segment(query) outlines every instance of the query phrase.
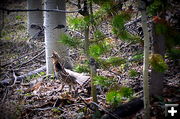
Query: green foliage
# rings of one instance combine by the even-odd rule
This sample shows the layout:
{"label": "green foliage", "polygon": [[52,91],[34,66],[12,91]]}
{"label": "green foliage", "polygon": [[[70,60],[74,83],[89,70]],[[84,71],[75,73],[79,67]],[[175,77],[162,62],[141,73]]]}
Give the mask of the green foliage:
{"label": "green foliage", "polygon": [[168,32],[168,28],[165,24],[159,23],[155,25],[155,30],[157,34],[166,34]]}
{"label": "green foliage", "polygon": [[17,91],[16,89],[16,92],[21,93],[24,91],[22,89],[18,89]]}
{"label": "green foliage", "polygon": [[52,108],[51,110],[56,113],[60,113],[62,111],[57,108]]}
{"label": "green foliage", "polygon": [[99,65],[100,67],[105,69],[110,67],[112,65],[108,65],[110,64],[106,62],[106,60],[99,58],[97,58],[96,61]]}
{"label": "green foliage", "polygon": [[121,31],[125,29],[124,25],[129,19],[130,21],[130,14],[128,14],[124,12],[123,12],[120,14],[115,16],[112,21],[112,26],[117,29],[114,29],[118,31],[116,32]]}
{"label": "green foliage", "polygon": [[110,49],[110,44],[106,41],[104,41],[96,44],[92,44],[89,49],[89,52],[90,56],[95,57],[93,58],[97,58],[101,55],[105,53]]}
{"label": "green foliage", "polygon": [[127,66],[128,64],[126,62],[125,64],[121,64],[119,67],[119,71],[124,72],[125,72],[127,67],[129,66]]}
{"label": "green foliage", "polygon": [[131,34],[126,31],[125,28],[124,24],[129,20],[130,20],[131,16],[131,15],[125,12],[123,12],[120,14],[115,16],[112,21],[112,25],[113,29],[112,28],[113,33],[117,35],[121,40],[132,41],[136,42],[140,40],[140,38],[138,36],[134,35]]}
{"label": "green foliage", "polygon": [[120,65],[125,63],[126,61],[127,60],[120,58],[122,57],[110,57],[107,61],[107,63],[112,65],[113,66],[120,66]]}
{"label": "green foliage", "polygon": [[96,27],[102,23],[103,20],[104,22],[107,18],[108,14],[110,14],[112,10],[111,11],[112,6],[107,2],[106,4],[105,1],[97,11],[94,11],[93,16],[90,15],[90,18],[93,17],[93,22],[89,23],[93,26]]}
{"label": "green foliage", "polygon": [[31,93],[27,93],[23,95],[29,97],[33,95]]}
{"label": "green foliage", "polygon": [[122,87],[118,90],[109,90],[111,91],[107,92],[106,97],[106,101],[116,107],[117,106],[123,101],[123,99],[127,98],[131,98],[133,94],[134,93],[132,89],[127,87]]}
{"label": "green foliage", "polygon": [[145,55],[141,54],[137,54],[133,56],[132,56],[130,60],[131,61],[139,61],[143,60],[143,56]]}
{"label": "green foliage", "polygon": [[101,66],[104,68],[109,68],[111,66],[120,66],[122,64],[126,63],[126,60],[121,58],[122,57],[111,57],[105,60],[101,59],[97,59],[97,61],[100,65]]}
{"label": "green foliage", "polygon": [[16,20],[21,20],[22,18],[22,16],[15,16]]}
{"label": "green foliage", "polygon": [[20,30],[26,30],[26,27],[23,25],[21,24],[17,26],[17,29]]}
{"label": "green foliage", "polygon": [[106,96],[106,101],[115,107],[119,105],[122,100],[122,98],[121,94],[117,91],[111,91],[107,93]]}
{"label": "green foliage", "polygon": [[82,63],[81,65],[77,65],[74,69],[74,71],[81,73],[84,72],[88,72],[86,73],[90,72],[90,70],[87,64],[86,66],[85,64],[83,65]]}
{"label": "green foliage", "polygon": [[8,33],[6,31],[2,30],[1,35],[1,37],[8,35]]}
{"label": "green foliage", "polygon": [[46,72],[41,72],[39,73],[41,76],[46,75]]}
{"label": "green foliage", "polygon": [[109,87],[113,82],[114,84],[114,80],[113,79],[102,76],[95,76],[94,78],[94,82],[92,82],[96,85],[100,85],[105,87]]}
{"label": "green foliage", "polygon": [[166,4],[167,3],[163,0],[154,0],[154,1],[147,9],[148,13],[152,15],[156,15],[158,11],[159,12],[163,10],[164,8],[165,10]]}
{"label": "green foliage", "polygon": [[124,86],[120,88],[119,92],[123,97],[128,98],[132,97],[132,96],[134,92],[132,88],[126,87]]}
{"label": "green foliage", "polygon": [[66,34],[62,34],[59,41],[60,42],[70,47],[74,47],[75,48],[80,46],[81,42],[81,40],[70,36]]}
{"label": "green foliage", "polygon": [[89,54],[93,57],[98,57],[104,53],[104,48],[103,47],[96,44],[92,45],[91,45],[89,49]]}
{"label": "green foliage", "polygon": [[31,80],[37,78],[41,77],[40,76],[39,74],[36,74],[26,77],[25,81],[29,82]]}
{"label": "green foliage", "polygon": [[82,30],[88,27],[90,23],[90,21],[89,17],[83,17],[85,18],[81,17],[76,17],[78,18],[71,17],[69,17],[67,18],[69,27],[76,30]]}
{"label": "green foliage", "polygon": [[149,57],[150,63],[151,65],[154,70],[158,72],[163,72],[168,69],[168,66],[165,62],[163,58],[160,54],[151,54],[150,59]]}
{"label": "green foliage", "polygon": [[118,29],[124,29],[124,25],[129,19],[130,21],[130,17],[129,14],[127,14],[123,13],[125,14],[121,13],[123,14],[118,15],[113,18],[112,23],[113,27],[114,27]]}
{"label": "green foliage", "polygon": [[180,49],[178,48],[173,48],[168,52],[170,53],[169,56],[173,59],[180,59]]}
{"label": "green foliage", "polygon": [[129,77],[134,77],[138,76],[138,72],[136,70],[132,69],[131,68],[128,72]]}
{"label": "green foliage", "polygon": [[11,37],[7,35],[7,36],[4,37],[5,40],[11,40],[12,38]]}
{"label": "green foliage", "polygon": [[97,30],[94,32],[94,38],[97,42],[97,40],[102,40],[106,38],[106,37],[101,31]]}
{"label": "green foliage", "polygon": [[110,0],[92,0],[95,4],[99,4],[110,3],[112,1]]}

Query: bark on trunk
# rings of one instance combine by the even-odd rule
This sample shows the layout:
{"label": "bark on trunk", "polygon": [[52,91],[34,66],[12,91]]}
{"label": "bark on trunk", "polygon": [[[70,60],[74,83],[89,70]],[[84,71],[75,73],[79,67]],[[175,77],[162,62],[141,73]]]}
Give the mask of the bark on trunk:
{"label": "bark on trunk", "polygon": [[[64,33],[64,29],[57,29],[59,28],[53,29],[59,25],[63,25],[66,26],[66,18],[65,13],[57,12],[45,12],[44,17],[45,34],[45,38],[46,54],[46,62],[47,74],[52,74],[53,70],[53,65],[50,57],[51,57],[53,49],[54,50],[58,52],[58,53],[61,57],[62,63],[66,66],[64,67],[72,69],[72,64],[69,57],[69,52],[66,46],[62,44],[59,42],[60,38],[60,36]],[[45,0],[45,9],[58,9],[65,10],[65,0]]]}
{"label": "bark on trunk", "polygon": [[[90,64],[91,78],[91,95],[93,98],[93,102],[98,103],[97,99],[97,95],[96,86],[94,83],[94,78],[96,75],[96,63],[94,59],[92,57],[90,60]],[[97,109],[97,108],[96,107],[96,109]]]}
{"label": "bark on trunk", "polygon": [[[156,71],[152,69],[150,83],[150,94],[153,96],[160,96],[162,94],[163,86],[163,73],[159,72],[156,72]],[[152,35],[153,43],[152,50],[153,54],[159,54],[163,56],[164,58],[165,50],[165,37],[162,35],[156,33],[155,30],[155,24],[153,24],[152,27]]]}
{"label": "bark on trunk", "polygon": [[[41,11],[35,11],[31,12],[27,12],[28,18],[27,30],[30,37],[32,37],[40,31],[43,25],[43,12]],[[27,0],[27,9],[42,9],[42,0]]]}

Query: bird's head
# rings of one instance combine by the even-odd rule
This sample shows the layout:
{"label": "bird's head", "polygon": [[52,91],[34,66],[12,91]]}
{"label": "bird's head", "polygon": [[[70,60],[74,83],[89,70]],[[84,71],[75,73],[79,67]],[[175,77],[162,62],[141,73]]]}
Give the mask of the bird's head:
{"label": "bird's head", "polygon": [[53,61],[53,63],[59,60],[59,57],[57,52],[55,51],[53,51],[52,54],[51,58]]}

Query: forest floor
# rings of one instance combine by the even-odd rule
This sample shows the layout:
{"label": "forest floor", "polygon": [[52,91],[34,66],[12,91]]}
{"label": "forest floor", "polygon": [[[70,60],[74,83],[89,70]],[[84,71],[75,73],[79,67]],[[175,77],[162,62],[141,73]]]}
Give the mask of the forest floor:
{"label": "forest floor", "polygon": [[[98,118],[107,111],[111,113],[113,107],[106,102],[105,97],[105,92],[101,92],[98,87],[98,92],[99,108],[102,112],[92,115],[94,110],[93,110],[90,104],[91,101],[89,87],[88,85],[84,87],[80,91],[83,95],[74,97],[66,91],[60,91],[59,89],[60,85],[59,81],[50,76],[46,76],[44,71],[39,73],[25,78],[21,84],[13,84],[13,81],[11,86],[0,86],[0,119],[14,119],[18,118],[27,119],[70,119],[85,119]],[[0,81],[13,78],[17,75],[22,75],[39,68],[45,65],[44,38],[33,40],[28,37],[26,29],[27,23],[26,24],[27,18],[26,13],[21,13],[11,13],[5,16],[5,20],[4,29],[2,33],[3,35],[0,39],[0,59],[1,64],[0,75]],[[165,59],[169,67],[165,73],[163,94],[161,97],[151,98],[151,119],[164,119],[165,113],[165,104],[173,103],[174,104],[180,104],[180,82],[180,66],[175,63],[169,59]],[[98,74],[116,79],[119,85],[131,87],[134,91],[137,96],[142,97],[143,82],[142,77],[142,60],[138,63],[130,63],[122,69],[118,67],[111,67],[107,70],[99,69],[97,71]],[[138,54],[142,54],[143,50],[142,46],[138,44],[133,44],[122,41],[112,36],[113,47],[111,52],[106,55],[106,57],[113,56],[117,56],[122,57],[126,59],[130,59],[134,56]],[[75,63],[81,62],[85,59],[83,55],[78,51],[80,50],[71,49],[71,57]],[[142,119],[143,110],[139,110],[136,114],[127,116],[125,119]],[[24,3],[10,5],[9,8],[23,8],[27,4],[23,2]],[[135,70],[139,73],[134,77],[130,77],[128,71],[131,69]],[[102,30],[108,26],[108,23],[103,23],[100,29]],[[34,81],[40,81],[32,85],[29,83]],[[107,29],[107,36],[109,37],[111,33]],[[67,5],[68,8],[74,8],[70,5]],[[125,100],[122,104],[127,102]],[[15,75],[12,73],[15,72]]]}

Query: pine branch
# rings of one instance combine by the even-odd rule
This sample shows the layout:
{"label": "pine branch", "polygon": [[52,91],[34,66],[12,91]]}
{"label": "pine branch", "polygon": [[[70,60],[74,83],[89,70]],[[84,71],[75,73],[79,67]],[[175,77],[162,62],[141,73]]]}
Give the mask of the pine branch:
{"label": "pine branch", "polygon": [[139,16],[139,17],[129,22],[124,25],[126,27],[136,23],[141,21],[141,16]]}

